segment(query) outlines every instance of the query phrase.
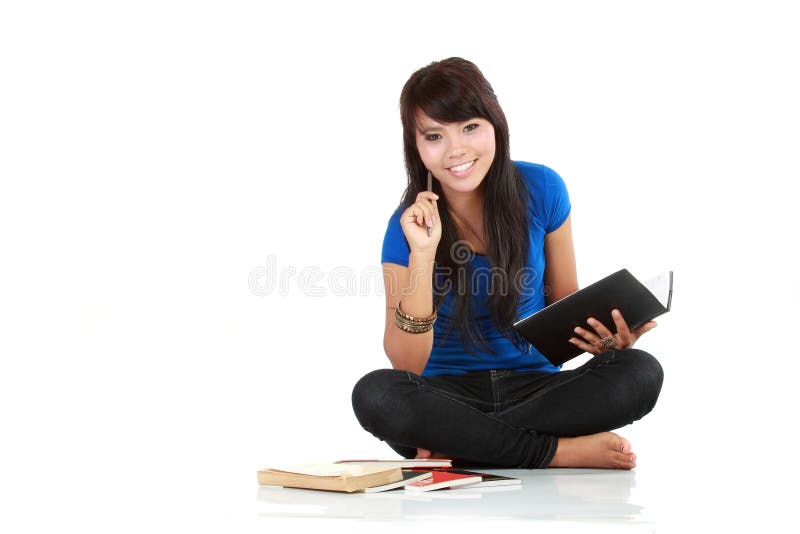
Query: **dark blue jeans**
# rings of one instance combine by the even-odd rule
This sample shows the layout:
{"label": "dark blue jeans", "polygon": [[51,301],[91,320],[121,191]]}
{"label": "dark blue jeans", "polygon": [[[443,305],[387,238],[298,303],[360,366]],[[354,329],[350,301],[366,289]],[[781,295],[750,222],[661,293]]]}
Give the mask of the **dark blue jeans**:
{"label": "dark blue jeans", "polygon": [[424,377],[406,371],[382,369],[371,372],[359,380],[353,389],[352,401],[355,414],[362,427],[388,444],[403,457],[414,458],[417,446],[443,454],[458,460],[454,464],[461,466],[540,468],[547,467],[555,454],[558,437],[587,435],[619,428],[641,418],[652,410],[660,393],[663,377],[662,367],[652,355],[637,349],[611,350],[596,356],[579,368],[553,373],[494,370],[472,372],[462,375],[447,375]]}

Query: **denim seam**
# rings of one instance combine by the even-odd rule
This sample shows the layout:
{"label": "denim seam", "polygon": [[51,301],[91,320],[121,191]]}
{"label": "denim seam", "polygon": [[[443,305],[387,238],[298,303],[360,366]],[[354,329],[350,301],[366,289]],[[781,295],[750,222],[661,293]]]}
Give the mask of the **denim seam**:
{"label": "denim seam", "polygon": [[[461,400],[450,396],[450,392],[445,392],[436,388],[415,380],[412,376],[408,376],[418,387],[423,388],[435,394],[440,397],[456,402],[484,416],[501,423],[506,426],[515,430],[521,430],[528,431],[531,429],[526,429],[512,425],[503,420],[489,414],[481,411]],[[491,406],[492,403],[487,403],[484,401],[477,401]]]}
{"label": "denim seam", "polygon": [[[509,423],[493,415],[483,412],[464,402],[456,398],[451,397],[449,393],[428,385],[420,381],[417,376],[407,371],[408,379],[419,388],[423,388],[440,397],[456,402],[477,413],[501,424],[513,430],[526,433],[530,435],[542,435],[548,442],[548,446],[546,451],[544,451],[544,457],[540,461],[540,465],[535,465],[534,468],[546,467],[550,462],[555,453],[557,438],[548,434],[541,433],[535,430],[517,426]],[[533,452],[529,457],[527,464],[532,463]],[[519,466],[529,468],[531,466]]]}
{"label": "denim seam", "polygon": [[[442,390],[419,381],[416,376],[409,372],[407,372],[409,380],[418,387],[422,387],[430,391],[437,392],[441,396],[452,399],[468,406],[470,405],[466,401],[478,403],[478,404],[488,406],[493,406],[493,403],[451,392]],[[480,413],[484,413],[479,411]]]}
{"label": "denim seam", "polygon": [[564,385],[568,384],[577,378],[581,377],[588,373],[601,367],[609,364],[615,360],[615,355],[616,351],[612,349],[610,356],[591,367],[583,369],[580,373],[576,373],[567,380],[549,388],[543,388],[542,390],[527,398],[523,401],[502,411],[498,412],[498,416],[506,415],[527,404],[545,394],[547,394],[559,388]]}

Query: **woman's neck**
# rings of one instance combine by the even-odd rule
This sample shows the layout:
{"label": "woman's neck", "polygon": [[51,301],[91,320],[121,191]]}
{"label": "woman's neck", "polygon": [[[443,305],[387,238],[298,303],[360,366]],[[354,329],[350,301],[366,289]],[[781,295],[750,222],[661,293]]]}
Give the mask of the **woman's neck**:
{"label": "woman's neck", "polygon": [[483,216],[483,187],[470,192],[461,192],[445,191],[448,207],[459,216],[467,220],[474,221],[481,221]]}

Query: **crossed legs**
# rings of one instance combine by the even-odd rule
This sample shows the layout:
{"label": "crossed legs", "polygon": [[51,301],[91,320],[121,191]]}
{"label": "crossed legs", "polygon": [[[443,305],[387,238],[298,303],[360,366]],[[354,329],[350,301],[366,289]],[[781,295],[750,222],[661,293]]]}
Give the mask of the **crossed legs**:
{"label": "crossed legs", "polygon": [[460,460],[458,464],[528,468],[566,466],[632,468],[636,463],[628,441],[608,431],[640,419],[654,408],[663,380],[663,371],[655,358],[638,349],[610,350],[595,357],[579,368],[553,374],[500,371],[441,377],[423,377],[403,371],[384,369],[370,372],[355,385],[352,398],[355,415],[364,428],[406,457],[415,457],[418,447]]}

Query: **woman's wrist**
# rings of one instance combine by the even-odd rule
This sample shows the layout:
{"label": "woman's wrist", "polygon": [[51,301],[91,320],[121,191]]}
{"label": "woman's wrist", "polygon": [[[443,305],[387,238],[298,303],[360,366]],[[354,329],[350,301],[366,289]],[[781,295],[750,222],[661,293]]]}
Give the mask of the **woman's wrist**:
{"label": "woman's wrist", "polygon": [[435,250],[429,251],[425,251],[415,250],[411,249],[409,256],[409,267],[412,263],[427,264],[431,264],[431,265],[435,262],[436,252]]}

